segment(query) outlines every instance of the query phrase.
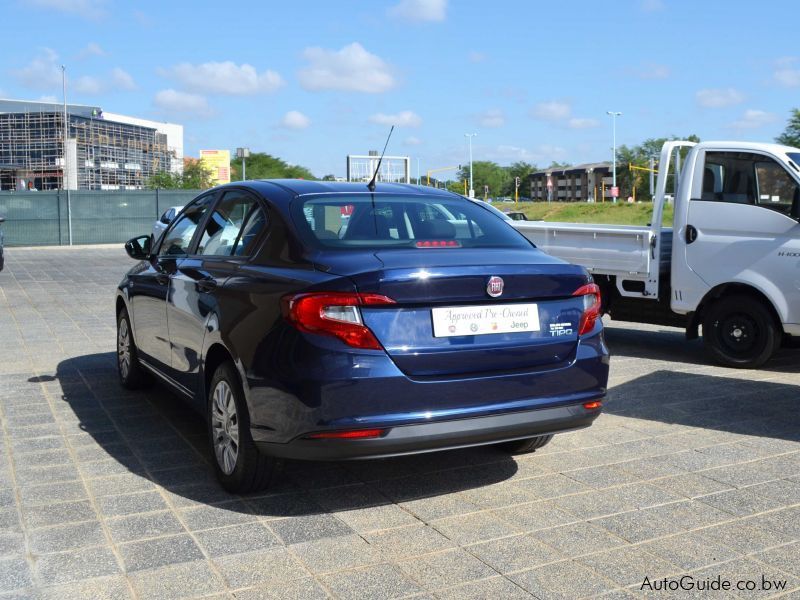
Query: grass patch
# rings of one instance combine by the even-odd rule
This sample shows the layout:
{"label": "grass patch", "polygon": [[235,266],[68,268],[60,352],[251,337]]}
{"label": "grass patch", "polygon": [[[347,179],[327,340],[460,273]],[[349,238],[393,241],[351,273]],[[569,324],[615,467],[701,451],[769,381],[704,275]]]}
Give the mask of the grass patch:
{"label": "grass patch", "polygon": [[[653,204],[648,202],[630,204],[626,202],[611,203],[561,202],[520,202],[516,205],[512,202],[495,203],[492,205],[502,211],[523,211],[530,220],[541,220],[552,222],[585,223],[628,225],[646,225],[651,222]],[[671,226],[673,218],[673,205],[664,206],[664,213],[663,226]]]}

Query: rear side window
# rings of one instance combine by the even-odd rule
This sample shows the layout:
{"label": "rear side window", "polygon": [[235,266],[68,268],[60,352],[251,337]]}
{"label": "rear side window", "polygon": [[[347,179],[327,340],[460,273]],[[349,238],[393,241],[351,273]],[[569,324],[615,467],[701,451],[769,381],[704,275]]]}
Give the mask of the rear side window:
{"label": "rear side window", "polygon": [[245,256],[251,253],[255,244],[265,227],[266,221],[263,211],[254,197],[244,192],[238,191],[231,191],[225,193],[223,198],[207,221],[198,245],[197,254],[219,256]]}
{"label": "rear side window", "polygon": [[214,199],[214,195],[210,194],[197,199],[185,210],[181,216],[165,233],[159,251],[159,256],[178,256],[187,254],[197,227]]}
{"label": "rear side window", "polygon": [[329,248],[431,248],[491,247],[514,248],[530,248],[531,244],[503,220],[478,204],[468,199],[411,195],[336,194],[298,197],[292,205],[293,217],[304,238],[314,245]]}

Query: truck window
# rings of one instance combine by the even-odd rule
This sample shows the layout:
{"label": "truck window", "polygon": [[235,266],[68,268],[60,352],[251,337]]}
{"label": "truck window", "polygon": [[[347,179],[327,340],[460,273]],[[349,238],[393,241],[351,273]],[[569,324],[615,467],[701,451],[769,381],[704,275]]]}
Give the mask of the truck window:
{"label": "truck window", "polygon": [[797,183],[779,163],[772,159],[763,155],[745,152],[707,152],[704,166],[702,192],[700,200],[757,205],[789,214],[795,194],[800,194]]}

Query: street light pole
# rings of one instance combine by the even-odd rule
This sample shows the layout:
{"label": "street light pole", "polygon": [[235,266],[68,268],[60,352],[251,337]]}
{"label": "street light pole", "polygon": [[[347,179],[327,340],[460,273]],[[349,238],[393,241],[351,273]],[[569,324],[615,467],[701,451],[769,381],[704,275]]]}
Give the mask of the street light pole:
{"label": "street light pole", "polygon": [[[616,174],[616,118],[622,115],[622,113],[617,111],[608,111],[606,113],[612,117],[613,155],[612,185],[612,190],[616,190],[618,195],[618,192]],[[616,196],[613,196],[611,201],[616,202]]]}
{"label": "street light pole", "polygon": [[472,143],[472,138],[478,134],[476,133],[463,134],[469,139],[469,163],[470,167],[469,184],[469,197],[474,199],[473,173]]}
{"label": "street light pole", "polygon": [[250,157],[250,152],[249,148],[239,147],[236,151],[237,158],[240,158],[242,161],[242,181],[246,181],[246,158]]}

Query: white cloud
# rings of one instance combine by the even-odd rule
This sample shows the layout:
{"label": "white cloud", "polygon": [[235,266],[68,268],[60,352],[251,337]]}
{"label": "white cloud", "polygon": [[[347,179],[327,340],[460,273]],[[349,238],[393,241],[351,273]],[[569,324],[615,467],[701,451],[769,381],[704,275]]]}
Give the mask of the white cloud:
{"label": "white cloud", "polygon": [[97,18],[105,14],[105,0],[27,0],[27,4],[34,7],[74,14],[90,18]]}
{"label": "white cloud", "polygon": [[286,128],[291,129],[299,130],[307,128],[311,124],[311,120],[307,116],[300,112],[295,110],[291,110],[286,113],[281,120],[281,125]]}
{"label": "white cloud", "polygon": [[474,63],[481,63],[485,61],[487,57],[485,53],[476,51],[470,51],[468,54],[468,58],[469,62]]}
{"label": "white cloud", "polygon": [[136,89],[136,84],[131,75],[119,67],[115,67],[111,72],[111,86],[119,90],[124,90],[128,91]]}
{"label": "white cloud", "polygon": [[725,88],[723,89],[705,89],[701,90],[696,93],[696,101],[700,106],[708,108],[722,108],[736,105],[744,101],[744,97],[742,93],[733,88]]}
{"label": "white cloud", "polygon": [[212,112],[205,97],[200,95],[182,92],[171,89],[160,90],[155,96],[154,101],[155,106],[169,113],[180,113],[185,116],[206,117],[211,116]]}
{"label": "white cloud", "polygon": [[531,111],[532,116],[538,119],[546,121],[560,121],[569,118],[571,111],[571,107],[570,103],[553,100],[536,104]]}
{"label": "white cloud", "polygon": [[370,93],[380,93],[392,89],[396,84],[389,65],[376,55],[369,52],[356,42],[343,47],[339,51],[315,47],[306,48],[303,55],[310,64],[298,72],[298,78],[302,87],[310,91],[327,90],[337,90]]}
{"label": "white cloud", "polygon": [[422,144],[422,140],[417,137],[413,136],[410,136],[406,138],[405,137],[404,144],[410,146],[415,146],[420,145]]}
{"label": "white cloud", "polygon": [[506,119],[504,112],[499,109],[489,109],[479,115],[478,120],[481,126],[489,128],[498,128],[505,125]]}
{"label": "white cloud", "polygon": [[662,10],[665,8],[664,4],[662,0],[641,0],[640,5],[641,10],[645,12],[657,12]]}
{"label": "white cloud", "polygon": [[798,59],[795,57],[785,57],[776,61],[776,69],[773,75],[776,82],[781,85],[787,87],[796,87],[800,86],[800,69],[797,69],[795,65]]}
{"label": "white cloud", "polygon": [[400,0],[400,2],[388,9],[388,15],[410,21],[425,22],[439,22],[445,20],[447,4],[447,0]]}
{"label": "white cloud", "polygon": [[23,87],[39,90],[48,90],[61,85],[62,76],[60,67],[58,64],[58,56],[56,52],[48,48],[42,48],[37,56],[23,68],[16,70],[12,70],[11,73]]}
{"label": "white cloud", "polygon": [[734,129],[753,129],[760,128],[773,122],[777,119],[776,115],[765,111],[754,109],[747,109],[741,117],[732,123],[731,123],[730,127]]}
{"label": "white cloud", "polygon": [[638,68],[632,70],[634,75],[640,79],[651,80],[663,80],[668,78],[671,76],[672,72],[670,67],[666,65],[654,63],[644,63]]}
{"label": "white cloud", "polygon": [[562,160],[567,156],[567,152],[563,147],[545,144],[536,147],[532,150],[511,145],[499,145],[493,151],[489,151],[491,158],[501,163],[508,162],[524,161],[524,162],[548,164],[555,160]]}
{"label": "white cloud", "polygon": [[567,126],[572,129],[587,129],[594,128],[599,126],[599,121],[595,119],[591,118],[576,118],[570,118],[568,122],[567,121]]}
{"label": "white cloud", "polygon": [[90,76],[81,76],[71,82],[69,87],[70,89],[82,94],[91,95],[95,95],[101,93],[105,90],[104,84],[98,78]]}
{"label": "white cloud", "polygon": [[389,126],[393,125],[399,127],[407,127],[416,128],[422,125],[422,121],[421,117],[412,111],[407,110],[394,114],[390,114],[378,113],[370,116],[369,121],[373,123]]}
{"label": "white cloud", "polygon": [[80,60],[88,58],[94,56],[103,56],[106,54],[101,46],[94,42],[90,42],[89,44],[78,53],[77,58]]}
{"label": "white cloud", "polygon": [[237,65],[231,61],[211,62],[195,65],[188,63],[180,63],[168,69],[160,69],[158,74],[176,80],[182,87],[191,92],[212,93],[230,95],[248,95],[273,92],[285,84],[283,78],[275,71],[267,70],[260,73],[252,66],[248,64]]}

